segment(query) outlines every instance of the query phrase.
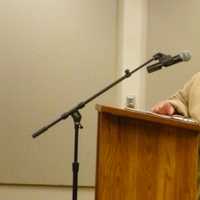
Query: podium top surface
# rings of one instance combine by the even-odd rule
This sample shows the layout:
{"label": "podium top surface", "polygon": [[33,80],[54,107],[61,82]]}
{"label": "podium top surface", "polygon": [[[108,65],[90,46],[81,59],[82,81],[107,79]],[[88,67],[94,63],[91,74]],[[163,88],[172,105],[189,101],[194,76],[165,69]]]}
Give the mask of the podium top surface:
{"label": "podium top surface", "polygon": [[196,121],[189,118],[186,118],[182,116],[178,115],[171,116],[163,115],[158,114],[147,111],[145,111],[134,109],[125,108],[115,107],[110,106],[102,105],[97,104],[96,107],[97,111],[101,113],[107,113],[118,116],[125,117],[142,120],[159,124],[168,125],[186,129],[190,130],[199,131],[200,133],[200,123]]}

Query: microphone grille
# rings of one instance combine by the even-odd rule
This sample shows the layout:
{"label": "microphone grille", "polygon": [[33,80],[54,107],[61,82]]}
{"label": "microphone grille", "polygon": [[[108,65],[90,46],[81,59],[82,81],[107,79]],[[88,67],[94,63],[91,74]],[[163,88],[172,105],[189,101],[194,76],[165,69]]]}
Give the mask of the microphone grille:
{"label": "microphone grille", "polygon": [[182,52],[179,54],[183,61],[189,61],[191,58],[191,53],[187,51],[183,52]]}

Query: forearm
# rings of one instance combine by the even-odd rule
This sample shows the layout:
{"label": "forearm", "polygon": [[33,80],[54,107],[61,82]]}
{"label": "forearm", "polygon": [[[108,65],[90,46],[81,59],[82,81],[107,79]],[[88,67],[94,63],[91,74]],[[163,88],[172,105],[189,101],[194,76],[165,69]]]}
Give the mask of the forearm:
{"label": "forearm", "polygon": [[182,91],[180,91],[175,94],[175,95],[168,99],[168,101],[175,109],[175,113],[180,114],[184,116],[188,117],[188,104],[184,97],[183,96],[181,92]]}

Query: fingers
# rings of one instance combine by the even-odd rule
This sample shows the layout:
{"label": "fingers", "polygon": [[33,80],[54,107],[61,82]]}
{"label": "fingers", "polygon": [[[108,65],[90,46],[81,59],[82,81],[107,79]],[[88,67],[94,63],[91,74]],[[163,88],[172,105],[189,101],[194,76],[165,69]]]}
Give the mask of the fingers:
{"label": "fingers", "polygon": [[169,115],[173,115],[175,112],[175,107],[174,109],[173,105],[166,101],[162,102],[161,102],[157,104],[154,106],[153,105],[152,112],[154,112],[160,114]]}
{"label": "fingers", "polygon": [[169,115],[173,115],[175,113],[175,109],[170,103],[169,109],[168,107],[167,114]]}

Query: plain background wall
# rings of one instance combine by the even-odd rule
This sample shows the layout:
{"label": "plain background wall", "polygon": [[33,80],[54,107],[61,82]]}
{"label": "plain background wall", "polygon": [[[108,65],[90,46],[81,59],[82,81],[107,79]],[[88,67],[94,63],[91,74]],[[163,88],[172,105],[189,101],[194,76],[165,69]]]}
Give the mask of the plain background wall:
{"label": "plain background wall", "polygon": [[[96,0],[62,1],[51,0],[46,1],[2,0],[0,4],[0,21],[1,25],[0,44],[0,65],[1,69],[0,78],[1,82],[0,89],[0,105],[1,109],[0,116],[1,121],[0,130],[0,179],[0,183],[71,185],[72,179],[72,167],[74,134],[72,118],[61,123],[36,140],[32,140],[31,135],[36,129],[59,117],[62,113],[99,90],[115,79],[116,75],[117,6],[117,0]],[[101,98],[95,101],[82,110],[84,130],[80,133],[79,158],[80,162],[79,185],[93,186],[95,181],[96,132],[96,112],[94,106],[97,103],[113,104],[116,100],[114,89]],[[71,199],[71,189],[62,187],[18,186],[5,186],[0,186],[0,199],[35,199]],[[79,194],[81,200],[94,198],[93,189],[81,189]]]}
{"label": "plain background wall", "polygon": [[[70,109],[81,101],[89,97],[115,79],[116,75],[116,40],[117,18],[117,0],[100,0],[58,1],[54,0],[42,1],[38,0],[28,1],[21,0],[17,1],[7,0],[0,2],[0,21],[1,25],[0,44],[0,63],[1,69],[0,78],[2,83],[0,87],[0,105],[1,109],[0,116],[1,121],[0,130],[0,183],[54,185],[71,185],[72,177],[72,167],[74,144],[74,126],[71,117],[52,128],[41,137],[33,140],[31,134],[38,129],[59,117],[64,112]],[[79,158],[81,164],[79,178],[79,185],[94,186],[95,169],[97,117],[95,103],[115,104],[115,90],[113,90],[86,106],[82,111],[82,124],[84,128],[80,133],[80,149]]]}
{"label": "plain background wall", "polygon": [[[147,13],[148,4],[148,0],[119,0],[118,15],[118,71],[119,75],[124,74],[125,69],[129,69],[131,71],[140,65],[145,62],[146,56],[146,37],[147,19],[148,11]],[[145,105],[145,80],[144,78],[145,74],[145,70],[140,70],[134,74],[128,79],[127,79],[120,85],[119,90],[119,94],[118,98],[122,106],[124,106],[126,101],[126,97],[130,95],[136,95],[136,108],[143,108]]]}
{"label": "plain background wall", "polygon": [[181,63],[150,74],[146,75],[146,108],[149,109],[153,104],[170,96],[174,93],[180,88],[182,88],[185,82],[190,79],[193,74],[199,70],[199,56],[200,48],[199,41],[200,31],[200,27],[198,24],[198,20],[200,17],[199,6],[200,8],[200,1],[196,0],[186,1],[188,0],[170,0],[166,1],[162,0],[153,0],[149,2],[148,31],[147,48],[148,46],[147,54],[149,57],[158,52],[174,55],[185,50],[189,50],[192,54],[192,60],[186,63]]}
{"label": "plain background wall", "polygon": [[[72,198],[71,190],[70,188],[58,187],[46,187],[20,186],[5,186],[5,185],[0,187],[0,198],[4,200],[47,200],[45,199],[52,200],[71,200]],[[94,200],[94,190],[91,188],[81,188],[79,191],[78,196],[78,200]]]}

